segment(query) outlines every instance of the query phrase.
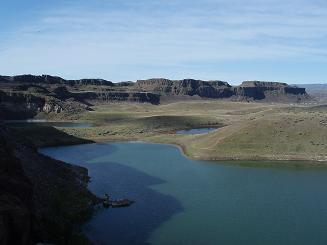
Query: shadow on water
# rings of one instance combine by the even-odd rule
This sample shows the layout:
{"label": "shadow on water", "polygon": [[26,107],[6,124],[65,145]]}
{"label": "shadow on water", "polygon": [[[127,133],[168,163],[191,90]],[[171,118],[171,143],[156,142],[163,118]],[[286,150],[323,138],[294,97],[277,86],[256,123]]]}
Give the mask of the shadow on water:
{"label": "shadow on water", "polygon": [[60,160],[83,166],[88,168],[91,181],[88,188],[94,193],[101,196],[108,192],[112,198],[128,198],[136,201],[134,204],[127,208],[117,208],[101,209],[97,212],[92,220],[84,226],[84,233],[96,244],[146,244],[151,234],[162,224],[176,214],[184,210],[179,201],[171,196],[160,193],[151,188],[151,186],[163,184],[166,182],[159,178],[151,176],[132,167],[128,166],[108,160],[104,160],[100,157],[110,155],[117,151],[117,147],[113,145],[103,144],[89,144],[86,149],[85,145],[70,147],[57,147],[40,149],[40,152]]}
{"label": "shadow on water", "polygon": [[[111,242],[115,244],[146,244],[149,237],[153,231],[175,214],[182,211],[182,205],[174,198],[151,189],[151,186],[165,183],[161,179],[147,175],[133,168],[116,163],[106,162],[106,168],[98,171],[93,169],[91,176],[96,176],[90,185],[90,189],[98,194],[109,193],[115,198],[120,197],[126,197],[136,201],[133,205],[127,208],[117,209],[105,209],[100,211],[89,224],[85,225],[85,232],[91,239],[96,238],[95,242],[98,244],[108,244]],[[110,172],[110,175],[105,174]],[[103,165],[103,163],[98,164]]]}
{"label": "shadow on water", "polygon": [[143,143],[116,143],[80,145],[68,147],[46,148],[39,151],[53,157],[68,162],[87,167],[92,180],[89,189],[100,196],[107,192],[114,198],[126,198],[135,199],[136,203],[127,208],[117,209],[101,209],[84,228],[85,233],[97,244],[146,244],[150,241],[154,244],[317,244],[326,244],[325,227],[327,227],[327,197],[325,189],[327,184],[326,171],[317,170],[314,163],[309,171],[303,162],[271,162],[267,161],[235,162],[194,161],[186,158],[174,146]]}

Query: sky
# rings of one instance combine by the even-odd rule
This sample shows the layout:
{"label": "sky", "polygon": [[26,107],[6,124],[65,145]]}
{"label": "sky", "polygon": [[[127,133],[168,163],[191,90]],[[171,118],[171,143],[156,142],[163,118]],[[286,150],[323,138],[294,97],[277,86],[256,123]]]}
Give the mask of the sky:
{"label": "sky", "polygon": [[156,0],[0,0],[0,75],[35,74],[44,74],[57,75],[67,79],[94,78],[102,78],[116,82],[121,81],[163,77],[171,79],[179,79],[190,78],[208,80],[221,80],[236,84],[246,80],[278,81],[292,83],[327,83],[327,0],[321,0]]}

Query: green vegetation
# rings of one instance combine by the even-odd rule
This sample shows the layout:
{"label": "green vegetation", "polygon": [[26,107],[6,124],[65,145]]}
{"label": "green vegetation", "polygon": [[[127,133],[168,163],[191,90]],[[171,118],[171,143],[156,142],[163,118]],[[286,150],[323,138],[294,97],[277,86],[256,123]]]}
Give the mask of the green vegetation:
{"label": "green vegetation", "polygon": [[[193,158],[199,159],[252,160],[312,160],[327,161],[327,112],[324,106],[309,107],[280,104],[254,103],[235,102],[216,100],[195,100],[197,101],[176,102],[157,106],[148,104],[126,103],[114,103],[93,107],[94,111],[82,114],[78,119],[82,121],[88,121],[94,123],[95,127],[82,129],[74,128],[59,129],[70,135],[89,140],[100,141],[127,140],[143,140],[160,143],[176,144],[182,147],[185,154]],[[203,127],[218,127],[220,130],[204,135],[176,135],[175,130]],[[56,132],[52,137],[53,142],[55,137]],[[66,143],[70,143],[68,138]],[[29,129],[29,133],[33,134]]]}

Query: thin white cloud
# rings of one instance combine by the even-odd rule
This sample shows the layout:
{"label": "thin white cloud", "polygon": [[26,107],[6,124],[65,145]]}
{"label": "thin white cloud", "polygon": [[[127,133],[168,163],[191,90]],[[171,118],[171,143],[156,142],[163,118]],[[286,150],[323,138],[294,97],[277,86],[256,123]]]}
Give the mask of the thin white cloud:
{"label": "thin white cloud", "polygon": [[7,37],[7,42],[0,43],[0,71],[4,73],[43,71],[50,72],[63,71],[66,75],[81,70],[87,71],[91,74],[105,73],[99,69],[105,69],[110,70],[105,74],[124,72],[124,68],[137,65],[150,67],[154,64],[158,67],[162,66],[168,72],[167,65],[181,67],[190,62],[207,63],[229,61],[281,59],[303,59],[315,61],[325,60],[327,55],[327,48],[324,42],[327,36],[327,6],[324,1],[294,0],[285,1],[277,0],[268,0],[264,1],[254,0],[244,1],[238,0],[172,1],[157,0],[153,1],[95,1],[94,4],[78,5],[73,2],[56,10],[45,11],[40,19],[30,21],[24,26],[12,31]]}

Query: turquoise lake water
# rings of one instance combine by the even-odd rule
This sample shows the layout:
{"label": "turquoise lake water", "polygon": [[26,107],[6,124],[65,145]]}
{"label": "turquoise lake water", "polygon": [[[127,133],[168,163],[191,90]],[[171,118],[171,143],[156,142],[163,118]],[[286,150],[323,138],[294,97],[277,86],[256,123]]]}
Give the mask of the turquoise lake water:
{"label": "turquoise lake water", "polygon": [[327,168],[308,168],[296,163],[285,166],[260,163],[239,164],[208,161],[196,161],[185,158],[175,146],[132,142],[130,143],[115,143],[93,144],[63,147],[43,148],[39,152],[64,161],[87,167],[91,177],[90,190],[101,196],[109,192],[113,198],[129,198],[137,201],[131,207],[118,209],[101,209],[89,223],[84,226],[85,233],[97,244],[218,244],[231,245],[246,244],[255,245],[272,244],[276,245],[291,244],[303,245],[312,244],[327,244]]}

